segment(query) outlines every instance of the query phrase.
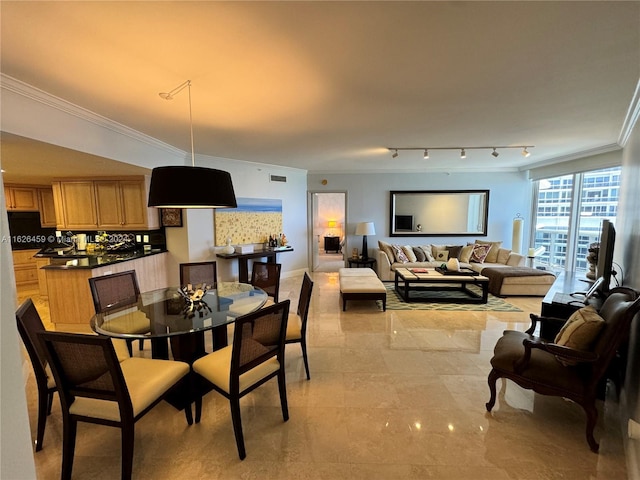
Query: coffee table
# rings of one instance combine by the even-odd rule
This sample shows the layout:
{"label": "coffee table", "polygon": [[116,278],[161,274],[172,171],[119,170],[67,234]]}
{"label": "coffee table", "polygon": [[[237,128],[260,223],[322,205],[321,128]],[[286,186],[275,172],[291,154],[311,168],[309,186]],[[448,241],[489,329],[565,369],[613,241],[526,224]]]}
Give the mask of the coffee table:
{"label": "coffee table", "polygon": [[[462,272],[454,274],[443,274],[432,268],[423,269],[399,268],[395,271],[395,289],[398,294],[405,302],[418,301],[441,302],[470,303],[487,303],[489,278],[478,274],[466,274]],[[411,292],[422,291],[429,291],[436,292],[447,290],[461,293],[453,297],[440,297],[433,295],[426,295],[419,298],[411,298]],[[470,284],[481,288],[482,295],[466,288]]]}

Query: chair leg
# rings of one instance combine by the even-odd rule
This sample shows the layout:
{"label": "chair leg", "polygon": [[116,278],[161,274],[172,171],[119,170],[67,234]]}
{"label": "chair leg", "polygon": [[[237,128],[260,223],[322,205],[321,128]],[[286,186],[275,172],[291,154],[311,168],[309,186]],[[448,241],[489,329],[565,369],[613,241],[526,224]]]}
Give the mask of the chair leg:
{"label": "chair leg", "polygon": [[122,431],[121,433],[122,437],[121,440],[122,444],[121,461],[121,476],[122,480],[130,480],[132,477],[133,457],[134,449],[134,423],[123,422],[121,427]]}
{"label": "chair leg", "polygon": [[200,396],[196,398],[195,403],[195,423],[199,423],[201,421],[202,403],[202,396]]}
{"label": "chair leg", "polygon": [[599,449],[599,445],[596,441],[593,434],[597,421],[598,414],[597,409],[593,402],[588,405],[582,405],[585,412],[587,416],[586,433],[586,438],[590,448],[593,453],[598,453]]}
{"label": "chair leg", "polygon": [[63,424],[63,446],[61,480],[70,480],[71,478],[73,465],[77,426],[77,421],[68,415],[65,416]]}
{"label": "chair leg", "polygon": [[48,394],[48,400],[47,411],[47,415],[50,415],[51,413],[51,412],[53,401],[55,391],[49,391]]}
{"label": "chair leg", "polygon": [[497,381],[500,377],[500,374],[494,369],[492,369],[488,377],[488,383],[490,390],[490,400],[486,404],[486,408],[489,413],[494,406],[496,401],[496,385]]}
{"label": "chair leg", "polygon": [[246,456],[246,454],[243,436],[241,417],[240,410],[240,404],[239,397],[229,399],[230,403],[233,427],[236,440],[239,457],[242,461]]}
{"label": "chair leg", "polygon": [[304,337],[301,341],[301,346],[305,368],[307,379],[308,380],[310,380],[310,374],[307,354],[306,341]]}
{"label": "chair leg", "polygon": [[284,421],[287,421],[289,418],[287,397],[286,390],[286,384],[284,368],[280,368],[278,375],[279,393],[280,393],[281,407]]}
{"label": "chair leg", "polygon": [[139,351],[143,351],[144,347],[144,339],[139,339]]}
{"label": "chair leg", "polygon": [[190,402],[184,409],[185,413],[186,420],[189,426],[193,424],[193,416],[191,404]]}
{"label": "chair leg", "polygon": [[133,340],[126,340],[126,343],[128,351],[130,356],[133,356],[132,341]]}
{"label": "chair leg", "polygon": [[41,450],[43,445],[43,439],[45,430],[47,414],[50,413],[49,404],[49,397],[53,395],[38,389],[38,416],[37,425],[36,446],[35,450],[36,452]]}

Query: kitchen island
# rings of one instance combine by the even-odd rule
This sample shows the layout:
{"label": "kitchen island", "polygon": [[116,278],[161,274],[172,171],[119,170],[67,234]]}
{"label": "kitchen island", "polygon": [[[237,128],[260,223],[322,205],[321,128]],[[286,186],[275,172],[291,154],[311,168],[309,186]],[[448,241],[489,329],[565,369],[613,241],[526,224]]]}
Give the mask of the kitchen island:
{"label": "kitchen island", "polygon": [[86,326],[89,332],[89,320],[95,314],[88,278],[96,277],[135,269],[141,292],[164,288],[176,283],[169,280],[167,270],[168,252],[164,250],[117,252],[101,254],[88,254],[74,250],[60,254],[37,253],[36,258],[49,259],[49,264],[40,268],[45,274],[51,320],[57,330],[73,329],[77,331],[79,325]]}

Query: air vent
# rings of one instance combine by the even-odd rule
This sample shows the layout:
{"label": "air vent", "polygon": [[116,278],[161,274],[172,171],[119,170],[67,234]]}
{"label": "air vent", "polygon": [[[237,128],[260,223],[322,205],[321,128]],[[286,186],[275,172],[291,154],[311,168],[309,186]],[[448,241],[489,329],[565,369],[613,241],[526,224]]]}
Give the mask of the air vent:
{"label": "air vent", "polygon": [[274,175],[270,175],[270,181],[273,182],[280,182],[285,183],[287,182],[287,178],[286,176]]}

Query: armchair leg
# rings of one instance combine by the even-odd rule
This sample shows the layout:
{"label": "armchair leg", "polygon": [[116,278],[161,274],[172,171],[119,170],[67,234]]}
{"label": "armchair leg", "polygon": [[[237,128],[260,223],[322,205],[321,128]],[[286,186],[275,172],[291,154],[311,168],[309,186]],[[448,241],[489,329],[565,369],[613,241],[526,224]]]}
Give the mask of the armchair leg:
{"label": "armchair leg", "polygon": [[486,408],[489,413],[494,406],[496,401],[496,385],[497,381],[500,377],[500,374],[493,368],[488,377],[488,383],[490,391],[490,400],[486,404]]}
{"label": "armchair leg", "polygon": [[583,409],[584,409],[587,416],[586,433],[586,438],[590,448],[593,453],[598,453],[599,449],[599,445],[596,441],[593,434],[597,421],[598,414],[597,409],[594,402],[593,404],[587,405],[583,405]]}

